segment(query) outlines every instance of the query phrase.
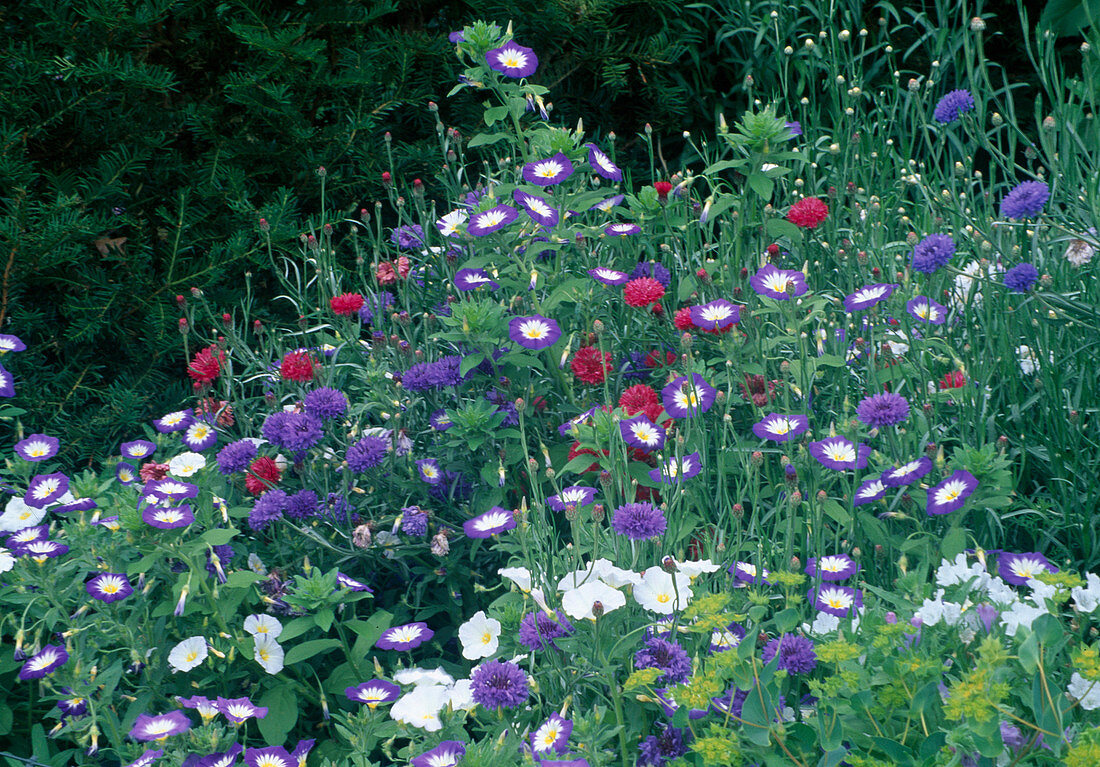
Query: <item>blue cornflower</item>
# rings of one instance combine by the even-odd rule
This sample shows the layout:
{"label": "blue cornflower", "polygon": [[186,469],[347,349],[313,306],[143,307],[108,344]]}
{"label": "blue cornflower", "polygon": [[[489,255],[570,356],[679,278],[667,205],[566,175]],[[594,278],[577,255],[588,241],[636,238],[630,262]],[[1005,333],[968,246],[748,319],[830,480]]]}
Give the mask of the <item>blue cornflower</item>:
{"label": "blue cornflower", "polygon": [[288,517],[299,519],[315,516],[318,512],[319,500],[316,492],[309,489],[302,489],[290,496],[287,501],[286,512]]}
{"label": "blue cornflower", "polygon": [[385,439],[375,436],[366,436],[350,447],[347,452],[346,459],[349,468],[354,472],[358,473],[363,472],[382,463],[388,447],[388,443]]}
{"label": "blue cornflower", "polygon": [[268,491],[257,500],[248,516],[248,524],[254,530],[261,531],[267,528],[271,522],[281,517],[287,505],[288,497],[285,491],[274,489]]}
{"label": "blue cornflower", "polygon": [[668,288],[671,282],[671,274],[667,268],[656,262],[639,262],[631,272],[631,278],[649,277],[660,283],[663,287]]}
{"label": "blue cornflower", "polygon": [[686,682],[691,673],[692,666],[691,661],[687,653],[679,644],[665,640],[658,636],[654,636],[647,639],[642,649],[635,653],[634,662],[636,669],[656,668],[660,669],[665,673],[657,680],[665,685],[680,684]]}
{"label": "blue cornflower", "polygon": [[1038,271],[1034,265],[1025,262],[1013,267],[1006,272],[1003,279],[1004,283],[1010,290],[1021,293],[1028,292],[1033,287],[1039,276]]}
{"label": "blue cornflower", "polygon": [[247,469],[252,460],[257,455],[257,449],[254,443],[246,439],[242,439],[226,446],[219,451],[216,457],[219,470],[224,476]]}
{"label": "blue cornflower", "polygon": [[409,249],[422,247],[424,243],[423,239],[424,237],[423,230],[420,225],[413,224],[399,227],[393,230],[390,241],[400,249]]}
{"label": "blue cornflower", "polygon": [[328,420],[341,416],[346,412],[348,405],[347,397],[339,390],[329,387],[321,387],[306,394],[303,401],[305,410],[307,414],[321,420]]}
{"label": "blue cornflower", "polygon": [[911,265],[914,271],[931,274],[949,263],[956,250],[956,246],[952,238],[948,235],[935,233],[927,236],[913,248],[912,254]]}
{"label": "blue cornflower", "polygon": [[1041,181],[1024,181],[1018,185],[1003,198],[1000,211],[1003,218],[1018,220],[1038,216],[1051,195],[1048,185]]}
{"label": "blue cornflower", "polygon": [[972,110],[975,105],[974,98],[968,90],[962,89],[956,89],[943,96],[935,107],[933,115],[935,120],[942,124],[949,124],[958,120],[960,116]]}

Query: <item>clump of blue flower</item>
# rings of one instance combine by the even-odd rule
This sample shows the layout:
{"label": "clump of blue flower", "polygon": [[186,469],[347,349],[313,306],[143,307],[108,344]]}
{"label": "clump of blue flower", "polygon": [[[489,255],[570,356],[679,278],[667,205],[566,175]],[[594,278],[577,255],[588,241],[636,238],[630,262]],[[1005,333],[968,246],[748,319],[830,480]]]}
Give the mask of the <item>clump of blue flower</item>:
{"label": "clump of blue flower", "polygon": [[941,98],[934,109],[933,116],[936,121],[942,124],[949,124],[958,120],[962,115],[974,109],[975,103],[973,96],[968,90],[961,89],[951,91]]}
{"label": "clump of blue flower", "polygon": [[956,250],[956,246],[952,238],[948,235],[935,233],[927,236],[913,248],[911,260],[912,270],[926,274],[931,274],[946,265],[953,256]]}
{"label": "clump of blue flower", "polygon": [[1002,199],[1000,212],[1003,218],[1015,220],[1037,217],[1050,197],[1049,185],[1042,181],[1024,181],[1019,184]]}
{"label": "clump of blue flower", "polygon": [[1013,267],[1006,272],[1003,279],[1005,285],[1012,291],[1021,293],[1028,292],[1032,288],[1039,277],[1038,269],[1033,265],[1025,262]]}

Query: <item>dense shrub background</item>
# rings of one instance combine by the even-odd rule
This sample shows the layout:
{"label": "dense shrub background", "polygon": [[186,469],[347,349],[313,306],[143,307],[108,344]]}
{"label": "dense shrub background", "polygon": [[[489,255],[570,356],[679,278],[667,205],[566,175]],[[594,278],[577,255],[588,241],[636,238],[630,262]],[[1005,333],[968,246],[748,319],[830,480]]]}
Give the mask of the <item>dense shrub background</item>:
{"label": "dense shrub background", "polygon": [[[739,113],[753,97],[768,99],[779,92],[766,3],[595,0],[435,2],[97,0],[78,3],[31,0],[0,11],[6,53],[0,84],[0,328],[24,337],[31,349],[13,364],[23,385],[26,427],[60,435],[67,465],[88,465],[111,452],[139,423],[177,404],[188,394],[174,298],[197,286],[228,311],[240,302],[246,271],[261,314],[274,288],[256,229],[260,214],[271,222],[276,242],[294,243],[307,216],[318,208],[315,168],[326,166],[328,198],[351,213],[384,196],[379,177],[388,165],[381,134],[390,129],[397,177],[431,179],[436,168],[435,119],[424,106],[434,99],[446,124],[473,133],[482,110],[467,97],[444,98],[458,71],[446,33],[477,17],[513,19],[517,36],[536,46],[543,63],[538,80],[553,89],[562,123],[582,118],[590,132],[617,131],[622,163],[642,165],[637,134],[647,122],[665,139],[660,156],[675,170],[683,130],[709,131],[718,112]],[[917,17],[948,12],[932,3],[898,6],[852,0],[848,5],[875,34],[880,16],[912,33],[896,47],[918,64],[936,24]],[[991,45],[1030,72],[1020,50],[1016,3],[1004,3]],[[831,8],[803,10],[796,26],[805,35],[831,25]],[[790,82],[790,96],[817,99],[820,91],[814,81]],[[884,82],[889,75],[882,60],[863,63],[868,80]]]}

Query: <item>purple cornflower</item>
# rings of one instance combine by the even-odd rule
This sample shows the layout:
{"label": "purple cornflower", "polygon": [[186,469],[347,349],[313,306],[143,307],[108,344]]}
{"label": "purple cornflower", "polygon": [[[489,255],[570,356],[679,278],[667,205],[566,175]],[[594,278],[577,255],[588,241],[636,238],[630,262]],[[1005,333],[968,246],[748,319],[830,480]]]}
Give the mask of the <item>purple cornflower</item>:
{"label": "purple cornflower", "polygon": [[399,687],[391,682],[379,679],[375,679],[356,686],[345,688],[345,695],[350,700],[365,704],[372,709],[383,703],[387,703],[396,699],[401,692]]}
{"label": "purple cornflower", "polygon": [[51,474],[43,474],[35,475],[31,480],[23,500],[27,505],[40,509],[44,508],[65,494],[69,487],[69,479],[65,474],[59,472]]}
{"label": "purple cornflower", "polygon": [[861,443],[857,444],[843,437],[838,436],[808,443],[808,450],[817,461],[828,468],[840,470],[853,468],[858,469],[865,468],[871,451],[870,447]]}
{"label": "purple cornflower", "polygon": [[552,346],[561,336],[562,332],[556,321],[539,315],[533,315],[526,317],[516,317],[510,320],[509,327],[509,337],[515,342],[529,350],[540,350]]}
{"label": "purple cornflower", "polygon": [[629,281],[630,277],[626,273],[605,267],[598,267],[588,270],[588,274],[597,281],[603,284],[611,286],[616,286],[624,284]]}
{"label": "purple cornflower", "polygon": [[471,693],[475,702],[487,709],[514,708],[521,705],[529,698],[529,684],[527,676],[518,665],[508,661],[492,660],[474,669],[471,675]]}
{"label": "purple cornflower", "polygon": [[133,593],[133,589],[125,575],[117,573],[98,573],[86,583],[86,591],[93,598],[106,603],[111,603],[124,599]]}
{"label": "purple cornflower", "polygon": [[319,506],[319,498],[316,492],[310,489],[303,489],[296,492],[287,499],[285,510],[286,515],[291,518],[298,519],[310,518],[317,515]]}
{"label": "purple cornflower", "polygon": [[488,511],[474,518],[467,521],[463,524],[464,533],[471,538],[488,538],[498,533],[515,528],[517,523],[512,512],[506,509],[494,506]]}
{"label": "purple cornflower", "polygon": [[648,502],[624,504],[616,509],[613,514],[611,525],[614,531],[632,540],[641,540],[661,536],[667,528],[667,521],[663,513],[659,508]]}
{"label": "purple cornflower", "polygon": [[461,761],[466,751],[465,743],[461,741],[443,741],[438,745],[410,759],[410,767],[452,767]]}
{"label": "purple cornflower", "polygon": [[886,485],[882,482],[881,478],[872,478],[864,481],[855,492],[854,497],[853,505],[857,506],[862,505],[876,501],[884,497],[888,489]]}
{"label": "purple cornflower", "polygon": [[1002,199],[1000,211],[1002,217],[1007,219],[1018,220],[1035,217],[1039,215],[1050,196],[1049,186],[1044,181],[1024,181],[1019,184]]}
{"label": "purple cornflower", "polygon": [[685,737],[690,740],[690,731],[685,728],[677,728],[664,723],[657,724],[660,729],[660,735],[650,735],[639,744],[639,756],[636,767],[661,767],[687,753],[689,748],[685,743]]}
{"label": "purple cornflower", "polygon": [[966,470],[957,470],[950,476],[928,491],[926,511],[928,515],[940,515],[952,512],[962,507],[968,498],[978,486],[978,480]]}
{"label": "purple cornflower", "polygon": [[272,489],[264,493],[255,503],[248,517],[248,524],[254,530],[261,531],[265,529],[274,521],[280,518],[287,509],[288,501],[288,495],[284,490]]}
{"label": "purple cornflower", "polygon": [[306,394],[303,401],[305,412],[309,415],[322,421],[336,418],[343,415],[347,411],[348,403],[346,396],[339,390],[329,387],[321,387]]}
{"label": "purple cornflower", "polygon": [[388,308],[393,305],[394,299],[393,294],[387,291],[383,291],[373,296],[367,296],[364,303],[357,312],[362,323],[370,324],[377,318],[384,318]]}
{"label": "purple cornflower", "polygon": [[778,653],[779,659],[777,666],[778,670],[784,670],[793,675],[808,673],[817,666],[817,658],[813,643],[810,639],[799,635],[791,634],[786,634],[773,639],[766,644],[762,653],[762,659],[764,663],[770,663]]}
{"label": "purple cornflower", "polygon": [[911,267],[915,271],[927,274],[931,274],[948,264],[956,251],[956,244],[950,236],[943,234],[935,233],[927,236],[914,247],[911,257]]}
{"label": "purple cornflower", "polygon": [[622,170],[616,165],[611,160],[607,155],[594,144],[589,143],[585,145],[589,151],[588,158],[588,162],[591,168],[599,175],[605,179],[613,181],[621,181],[623,177]]}
{"label": "purple cornflower", "polygon": [[825,581],[838,581],[845,580],[854,575],[859,569],[858,565],[850,556],[843,554],[835,554],[816,558],[810,557],[804,572],[811,577],[819,576]]}
{"label": "purple cornflower", "polygon": [[899,285],[895,284],[873,284],[868,285],[845,297],[843,304],[847,312],[853,312],[867,309],[890,296]]}
{"label": "purple cornflower", "polygon": [[771,413],[762,420],[751,427],[754,435],[761,439],[765,439],[777,442],[786,442],[808,430],[808,417],[803,415],[786,415]]}
{"label": "purple cornflower", "polygon": [[554,617],[541,610],[525,614],[520,624],[518,631],[518,638],[520,642],[531,650],[541,650],[550,647],[557,649],[554,639],[572,635],[575,630],[572,624],[562,612],[558,611]]}
{"label": "purple cornflower", "polygon": [[42,678],[66,663],[69,658],[69,654],[62,646],[46,645],[23,664],[18,674],[18,679],[23,681]]}
{"label": "purple cornflower", "polygon": [[262,431],[264,438],[278,446],[295,453],[303,452],[318,443],[323,438],[323,433],[321,421],[308,413],[281,411],[268,415],[263,425]]}
{"label": "purple cornflower", "polygon": [[915,319],[937,325],[943,324],[946,318],[947,310],[944,306],[928,298],[922,296],[918,296],[907,302],[906,307],[908,313]]}
{"label": "purple cornflower", "polygon": [[504,392],[496,390],[491,390],[485,395],[485,399],[498,406],[496,412],[504,416],[503,420],[499,424],[498,428],[507,428],[519,425],[519,417],[514,401]]}
{"label": "purple cornflower", "polygon": [[485,270],[472,268],[466,268],[456,271],[454,282],[456,288],[461,291],[468,292],[484,286],[492,290],[499,288],[499,284],[491,278]]}
{"label": "purple cornflower", "polygon": [[940,99],[935,108],[933,114],[934,119],[941,124],[949,124],[958,120],[962,115],[971,111],[975,106],[975,102],[971,93],[964,89],[957,89],[949,92]]}
{"label": "purple cornflower", "polygon": [[434,388],[440,388],[458,385],[463,380],[460,371],[461,357],[457,355],[449,355],[432,362],[416,363],[401,375],[401,381],[404,388],[411,391],[423,391]]}
{"label": "purple cornflower", "polygon": [[227,445],[217,453],[216,459],[220,473],[227,475],[246,470],[257,453],[256,445],[248,439],[243,439]]}
{"label": "purple cornflower", "polygon": [[929,473],[933,466],[931,459],[923,456],[899,467],[888,469],[881,474],[881,481],[887,487],[899,487],[908,485]]}
{"label": "purple cornflower", "polygon": [[1034,265],[1025,262],[1017,265],[1008,270],[1004,275],[1003,280],[1006,287],[1015,292],[1022,293],[1028,292],[1032,288],[1039,277],[1038,271]]}
{"label": "purple cornflower", "polygon": [[506,204],[502,204],[493,208],[473,215],[467,228],[467,233],[473,236],[483,236],[496,231],[513,222],[519,215],[518,210]]}
{"label": "purple cornflower", "polygon": [[180,709],[164,714],[151,716],[146,714],[139,714],[129,734],[134,740],[145,741],[160,740],[186,731],[191,728],[191,723],[187,716]]}
{"label": "purple cornflower", "polygon": [[473,493],[473,486],[470,480],[464,473],[445,470],[442,483],[428,487],[429,495],[441,502],[461,502],[469,500]]}
{"label": "purple cornflower", "polygon": [[349,448],[345,457],[349,469],[355,473],[361,473],[381,464],[385,458],[387,450],[389,446],[386,440],[377,436],[365,436]]}
{"label": "purple cornflower", "polygon": [[547,498],[547,505],[553,510],[561,512],[566,511],[570,505],[578,508],[593,504],[596,492],[595,488],[584,486],[572,486]]}
{"label": "purple cornflower", "polygon": [[380,649],[404,651],[413,649],[430,640],[434,635],[434,631],[428,628],[425,622],[416,622],[391,628],[384,630],[374,646]]}
{"label": "purple cornflower", "polygon": [[898,424],[909,418],[910,406],[906,398],[898,394],[890,392],[884,392],[864,398],[857,406],[856,413],[859,420],[863,423],[873,428],[885,427]]}
{"label": "purple cornflower", "polygon": [[538,66],[538,58],[532,49],[521,46],[513,41],[509,41],[502,46],[491,50],[486,53],[486,60],[490,68],[512,78],[522,78],[527,77],[534,73]]}
{"label": "purple cornflower", "polygon": [[803,135],[802,128],[799,121],[787,121],[786,126],[789,131],[789,138],[792,138]]}
{"label": "purple cornflower", "polygon": [[23,460],[33,462],[45,461],[55,456],[59,451],[59,439],[45,434],[33,434],[18,442],[14,447],[15,451]]}
{"label": "purple cornflower", "polygon": [[634,664],[636,669],[658,668],[665,672],[656,680],[666,685],[685,683],[691,674],[692,664],[686,651],[678,643],[667,641],[657,636],[647,638],[643,647],[634,654]]}
{"label": "purple cornflower", "polygon": [[551,228],[557,225],[559,218],[559,213],[542,197],[517,189],[513,193],[513,200],[521,206],[532,220],[544,227]]}
{"label": "purple cornflower", "polygon": [[666,434],[662,428],[654,423],[644,414],[640,414],[634,417],[620,422],[620,431],[625,442],[630,446],[648,453],[660,449],[665,443]]}
{"label": "purple cornflower", "polygon": [[422,537],[426,535],[428,531],[428,514],[416,506],[402,508],[402,521],[401,526],[402,532],[412,537]]}
{"label": "purple cornflower", "polygon": [[750,279],[750,285],[757,294],[777,300],[787,300],[805,294],[808,289],[803,272],[794,270],[782,270],[771,264],[768,264],[759,269]]}
{"label": "purple cornflower", "polygon": [[1007,582],[1014,585],[1024,585],[1029,580],[1044,572],[1058,572],[1058,568],[1049,562],[1048,558],[1037,552],[1018,553],[1004,553],[998,559],[998,574]]}
{"label": "purple cornflower", "polygon": [[726,329],[739,322],[739,307],[722,299],[718,299],[701,306],[696,305],[690,308],[692,323],[701,330],[717,331]]}
{"label": "purple cornflower", "polygon": [[526,182],[539,186],[547,186],[559,184],[570,176],[574,170],[572,163],[564,153],[559,152],[555,155],[547,159],[534,161],[525,165],[521,174]]}
{"label": "purple cornflower", "polygon": [[630,277],[635,279],[643,277],[649,277],[655,280],[667,289],[670,285],[671,281],[671,272],[658,262],[648,261],[650,262],[639,262],[630,273]]}
{"label": "purple cornflower", "polygon": [[423,247],[424,243],[423,238],[423,228],[419,225],[414,224],[399,227],[393,230],[391,237],[391,242],[400,249],[404,250]]}
{"label": "purple cornflower", "polygon": [[194,415],[188,410],[181,410],[179,411],[174,411],[154,420],[153,424],[156,430],[161,433],[169,433],[186,430],[194,421]]}

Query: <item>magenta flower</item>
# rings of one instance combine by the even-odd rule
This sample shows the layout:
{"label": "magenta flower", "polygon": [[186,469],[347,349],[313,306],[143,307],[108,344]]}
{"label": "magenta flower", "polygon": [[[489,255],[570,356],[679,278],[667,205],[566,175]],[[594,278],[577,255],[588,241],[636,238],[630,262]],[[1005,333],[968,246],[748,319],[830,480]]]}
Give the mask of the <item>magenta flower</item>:
{"label": "magenta flower", "polygon": [[914,319],[936,325],[940,325],[944,323],[947,313],[946,307],[928,298],[922,296],[918,296],[907,302],[906,307],[907,311]]}
{"label": "magenta flower", "polygon": [[765,439],[777,442],[786,442],[808,430],[808,417],[803,415],[786,415],[770,413],[763,420],[753,425],[752,430],[755,436],[761,439]]}
{"label": "magenta flower", "polygon": [[669,458],[663,465],[650,471],[649,475],[652,480],[669,484],[676,484],[685,479],[689,479],[699,474],[702,467],[700,453],[694,452],[678,459],[674,456]]}
{"label": "magenta flower", "polygon": [[861,469],[866,467],[871,448],[867,445],[854,443],[843,437],[839,436],[809,443],[808,449],[812,456],[820,463],[828,468],[842,470],[854,468]]}
{"label": "magenta flower", "polygon": [[139,714],[129,734],[134,740],[145,741],[159,740],[190,730],[191,722],[182,711],[177,710],[164,714],[151,716],[146,714]]}
{"label": "magenta flower", "polygon": [[674,418],[685,418],[691,415],[699,415],[708,411],[716,399],[717,390],[706,382],[701,375],[694,373],[690,384],[685,376],[679,377],[664,387],[661,393],[662,402],[667,413]]}
{"label": "magenta flower", "polygon": [[769,263],[757,271],[750,279],[750,285],[757,294],[777,300],[787,300],[805,294],[808,289],[803,272],[794,270],[782,270]]}
{"label": "magenta flower", "polygon": [[739,307],[721,298],[700,306],[694,306],[690,308],[692,323],[697,327],[703,330],[717,331],[726,329],[739,322]]}
{"label": "magenta flower", "polygon": [[552,346],[561,337],[562,332],[556,321],[539,315],[512,318],[509,324],[509,337],[515,342],[529,350],[540,350]]}
{"label": "magenta flower", "polygon": [[971,474],[964,470],[957,470],[950,476],[928,491],[927,515],[943,515],[957,510],[965,504],[966,500],[978,486],[978,480]]}
{"label": "magenta flower", "polygon": [[599,175],[605,179],[613,181],[621,181],[623,177],[622,170],[616,165],[611,160],[607,155],[594,144],[589,143],[585,145],[589,151],[588,158],[588,162],[591,168]]}
{"label": "magenta flower", "polygon": [[882,483],[887,487],[899,487],[908,485],[928,474],[932,470],[933,466],[931,459],[922,456],[899,467],[886,470],[881,476]]}
{"label": "magenta flower", "polygon": [[548,186],[558,184],[568,178],[573,173],[574,168],[570,160],[563,153],[559,152],[551,158],[534,161],[525,165],[522,171],[523,178],[529,183],[539,186]]}
{"label": "magenta flower", "polygon": [[491,50],[486,53],[486,60],[490,68],[512,78],[522,78],[527,77],[534,73],[538,66],[538,58],[532,49],[521,46],[513,41],[509,41],[502,46]]}
{"label": "magenta flower", "polygon": [[486,286],[491,290],[499,289],[499,284],[493,280],[485,270],[472,268],[464,268],[456,272],[454,283],[456,288],[461,291],[466,292],[474,290],[480,287]]}
{"label": "magenta flower", "polygon": [[413,649],[430,640],[434,635],[434,631],[428,628],[425,622],[416,622],[391,628],[384,630],[374,646],[380,649],[404,651]]}
{"label": "magenta flower", "polygon": [[852,312],[864,310],[888,298],[899,285],[895,284],[873,284],[868,285],[845,297],[843,302],[847,312]]}
{"label": "magenta flower", "polygon": [[559,220],[559,214],[544,198],[516,189],[513,193],[513,198],[518,205],[522,206],[532,220],[541,225],[548,228],[556,226]]}
{"label": "magenta flower", "polygon": [[354,687],[349,687],[344,690],[348,699],[364,704],[373,709],[381,704],[391,702],[397,698],[401,691],[397,685],[385,680],[375,679],[368,682],[362,683]]}
{"label": "magenta flower", "polygon": [[463,529],[468,538],[488,538],[498,533],[516,528],[516,522],[512,512],[503,508],[494,506],[488,511],[474,518],[467,521],[463,524]]}
{"label": "magenta flower", "polygon": [[15,452],[24,460],[32,462],[44,461],[56,456],[59,451],[59,442],[58,438],[43,434],[33,434],[15,444]]}
{"label": "magenta flower", "polygon": [[99,573],[87,582],[86,591],[91,597],[105,603],[111,603],[124,599],[133,593],[133,589],[125,575],[117,573]]}
{"label": "magenta flower", "polygon": [[620,422],[620,431],[625,442],[630,446],[649,453],[659,449],[665,444],[666,433],[660,426],[653,423],[646,415],[642,414]]}
{"label": "magenta flower", "polygon": [[24,681],[32,679],[39,679],[51,673],[66,663],[69,658],[67,651],[62,646],[52,645],[46,645],[28,660],[24,664],[18,674],[18,679]]}

